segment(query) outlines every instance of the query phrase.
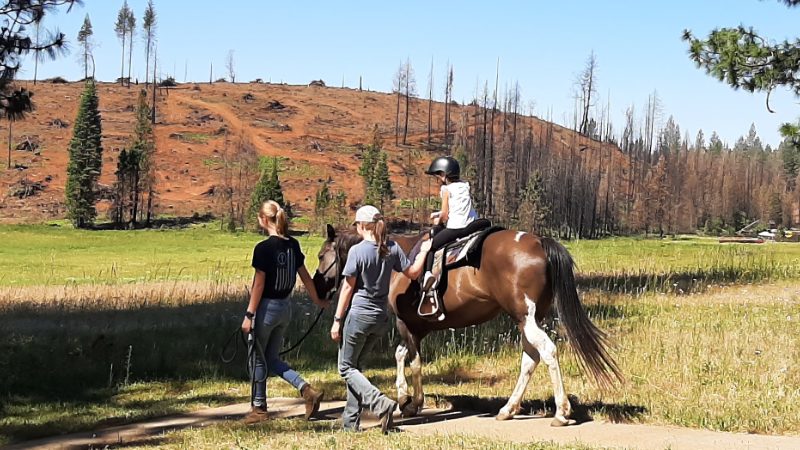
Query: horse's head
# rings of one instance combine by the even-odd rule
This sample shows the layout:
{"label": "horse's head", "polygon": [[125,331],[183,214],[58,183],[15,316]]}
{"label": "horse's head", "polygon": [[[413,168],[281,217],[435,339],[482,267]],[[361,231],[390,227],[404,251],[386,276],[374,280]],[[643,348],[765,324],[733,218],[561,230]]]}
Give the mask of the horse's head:
{"label": "horse's head", "polygon": [[323,299],[328,299],[332,298],[339,286],[342,277],[342,273],[349,249],[354,245],[360,241],[360,237],[354,233],[346,233],[338,234],[330,224],[327,227],[327,238],[319,252],[318,256],[319,262],[317,270],[314,275],[313,280],[318,296]]}
{"label": "horse's head", "polygon": [[332,226],[328,223],[327,228],[327,238],[323,244],[318,254],[319,264],[313,278],[314,283],[317,293],[320,298],[330,298],[336,289],[337,282],[341,274],[342,269],[342,265],[339,260],[336,245],[336,232]]}

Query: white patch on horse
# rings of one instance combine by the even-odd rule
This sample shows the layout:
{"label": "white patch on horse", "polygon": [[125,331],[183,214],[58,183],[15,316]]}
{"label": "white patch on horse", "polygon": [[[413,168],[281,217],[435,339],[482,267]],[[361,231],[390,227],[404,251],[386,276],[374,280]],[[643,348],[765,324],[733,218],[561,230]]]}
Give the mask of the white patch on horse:
{"label": "white patch on horse", "polygon": [[523,330],[525,338],[538,352],[543,362],[547,365],[553,387],[556,406],[555,420],[564,424],[570,423],[567,418],[571,411],[571,406],[564,390],[563,382],[557,357],[557,348],[546,332],[541,329],[536,322],[535,317],[535,313],[536,307],[535,302],[526,295],[525,302],[528,307],[528,313]]}
{"label": "white patch on horse", "polygon": [[[522,237],[527,233],[523,232],[520,231],[519,233],[518,231],[515,237],[515,242],[520,242]],[[528,299],[526,294],[526,303]]]}
{"label": "white patch on horse", "polygon": [[408,387],[405,375],[405,360],[409,351],[406,346],[402,344],[399,344],[396,350],[395,356],[397,364],[397,372],[396,385],[398,392],[398,398],[408,395]]}
{"label": "white patch on horse", "polygon": [[539,328],[535,318],[536,308],[535,301],[525,294],[524,300],[527,307],[527,313],[524,320],[520,326],[523,336],[523,353],[521,361],[520,374],[518,381],[506,405],[502,408],[497,418],[502,419],[509,419],[519,412],[521,401],[532,374],[541,359],[548,367],[554,391],[555,401],[557,410],[555,419],[562,423],[567,423],[566,417],[570,412],[570,405],[565,393],[556,355],[556,349],[555,345],[546,333]]}

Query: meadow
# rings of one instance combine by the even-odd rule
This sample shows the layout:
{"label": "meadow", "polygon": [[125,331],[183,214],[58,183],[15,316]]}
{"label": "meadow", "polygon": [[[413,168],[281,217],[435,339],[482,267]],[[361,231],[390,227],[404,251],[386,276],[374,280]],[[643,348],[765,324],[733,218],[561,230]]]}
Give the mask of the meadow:
{"label": "meadow", "polygon": [[[0,228],[2,240],[0,294],[0,444],[217,405],[246,401],[249,394],[242,355],[230,366],[218,359],[226,338],[241,321],[245,286],[250,279],[249,256],[258,234],[224,234],[211,224],[181,230],[84,232],[65,227],[19,226]],[[626,382],[613,391],[602,391],[583,375],[569,348],[559,338],[561,368],[577,414],[610,420],[654,423],[758,433],[800,434],[800,372],[793,363],[800,358],[800,335],[796,332],[800,314],[800,247],[790,244],[722,245],[705,238],[650,240],[620,238],[566,243],[578,265],[583,300],[596,324],[611,335]],[[429,406],[452,405],[495,414],[512,390],[519,370],[519,334],[505,317],[480,326],[437,333],[424,340],[426,400]],[[344,387],[335,369],[336,346],[327,338],[330,309],[305,343],[286,357],[309,379],[326,390],[328,398],[344,398]],[[371,437],[345,438],[328,425],[308,425],[285,421],[268,426],[286,430],[281,439],[304,446],[369,447]],[[255,440],[257,433],[232,423],[204,430],[173,433],[158,445],[213,448]],[[368,375],[384,390],[394,393],[393,348],[399,338],[393,332],[377,343],[378,352],[365,363]],[[552,394],[545,369],[534,372],[524,405],[526,412],[552,413]],[[298,324],[288,339],[291,344],[307,329],[317,312],[300,290],[296,292],[293,314]],[[300,237],[312,270],[321,238]],[[296,396],[285,383],[269,381],[270,396]],[[453,437],[467,447],[481,448],[487,443]],[[59,263],[48,273],[47,258]]]}

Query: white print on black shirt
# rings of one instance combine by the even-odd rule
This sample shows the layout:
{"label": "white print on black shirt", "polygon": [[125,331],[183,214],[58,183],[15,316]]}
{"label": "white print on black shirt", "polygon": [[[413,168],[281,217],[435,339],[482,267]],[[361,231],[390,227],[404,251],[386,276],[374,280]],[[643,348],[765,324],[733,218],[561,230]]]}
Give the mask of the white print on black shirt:
{"label": "white print on black shirt", "polygon": [[291,248],[283,252],[279,253],[277,259],[278,264],[275,285],[275,291],[281,291],[290,289],[294,280],[292,279],[294,274],[292,269],[296,266],[294,253]]}

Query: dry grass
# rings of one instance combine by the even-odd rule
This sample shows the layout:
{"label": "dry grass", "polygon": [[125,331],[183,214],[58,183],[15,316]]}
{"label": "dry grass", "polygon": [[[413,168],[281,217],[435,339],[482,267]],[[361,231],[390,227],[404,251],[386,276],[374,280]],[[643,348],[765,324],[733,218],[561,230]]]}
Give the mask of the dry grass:
{"label": "dry grass", "polygon": [[[717,247],[707,240],[649,241],[627,240],[570,243],[570,249],[585,270],[583,300],[596,322],[618,345],[615,353],[628,382],[615,391],[603,392],[582,374],[568,347],[559,341],[563,375],[579,414],[612,420],[682,425],[720,430],[763,433],[800,433],[800,372],[793,363],[800,360],[798,265],[799,247],[786,245]],[[198,280],[149,279],[131,284],[116,281],[35,286],[7,285],[0,289],[0,392],[0,409],[0,444],[48,434],[85,429],[224,403],[246,401],[249,392],[241,358],[230,367],[218,361],[223,341],[240,322],[247,279],[219,275]],[[427,403],[432,406],[448,403],[495,414],[512,390],[519,370],[519,334],[507,319],[501,318],[481,326],[435,333],[424,340]],[[324,388],[330,398],[344,398],[344,386],[335,369],[336,347],[328,338],[331,310],[301,348],[286,357],[310,380]],[[184,431],[163,443],[179,447],[227,446],[236,438],[251,447],[249,431],[223,427],[205,432]],[[369,375],[384,392],[394,392],[393,348],[398,338],[393,332],[378,343],[376,352],[365,363]],[[373,437],[349,437],[328,431],[298,429],[277,437],[290,446],[326,446],[325,433],[333,446],[371,446]],[[546,370],[539,368],[534,375],[523,406],[531,412],[553,413],[552,393]],[[222,253],[229,238],[208,230],[167,232],[158,236],[188,253],[194,239],[207,240]],[[290,342],[294,342],[310,325],[316,309],[298,291]],[[146,253],[159,256],[153,249],[128,255],[113,248],[121,240],[137,238],[135,232],[111,236],[99,254],[115,254],[120,261]],[[296,396],[296,392],[284,383],[270,380],[269,396]],[[700,277],[683,296],[675,274],[695,273]],[[60,237],[48,234],[50,240],[33,248],[46,248]],[[309,241],[305,251],[314,255],[318,242]],[[28,266],[20,265],[23,276],[36,278]],[[620,256],[603,256],[604,243]],[[722,288],[714,286],[747,281],[759,282]],[[484,442],[464,440],[466,446],[482,447]],[[258,238],[243,235],[247,248]],[[242,252],[245,242],[237,242],[232,252]],[[593,289],[602,286],[631,295]],[[633,289],[615,289],[614,285],[637,286]],[[97,254],[84,248],[86,259]],[[58,370],[58,383],[53,383],[53,370]],[[624,269],[639,264],[640,272]]]}
{"label": "dry grass", "polygon": [[249,427],[234,423],[213,426],[197,430],[187,430],[170,433],[165,436],[151,439],[129,448],[136,449],[214,449],[225,448],[248,449],[272,449],[276,448],[299,449],[303,448],[330,449],[363,449],[367,450],[380,449],[445,449],[450,448],[484,450],[515,449],[543,450],[588,450],[597,448],[577,444],[569,445],[561,445],[550,442],[540,442],[525,444],[518,444],[483,438],[455,435],[422,436],[411,433],[399,433],[384,437],[376,430],[359,433],[342,433],[334,424],[322,422],[304,422],[296,420],[274,420],[259,425]]}

